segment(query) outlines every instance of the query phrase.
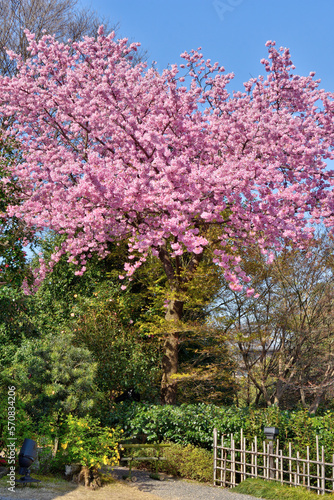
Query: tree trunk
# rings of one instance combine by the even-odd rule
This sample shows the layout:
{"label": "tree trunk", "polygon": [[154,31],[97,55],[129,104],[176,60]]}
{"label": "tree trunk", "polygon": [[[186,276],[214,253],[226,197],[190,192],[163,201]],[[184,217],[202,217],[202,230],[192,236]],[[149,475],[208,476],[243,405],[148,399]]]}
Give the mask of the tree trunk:
{"label": "tree trunk", "polygon": [[305,409],[307,408],[305,393],[304,388],[302,387],[300,387],[300,395],[302,407]]}
{"label": "tree trunk", "polygon": [[316,412],[322,399],[323,393],[323,391],[318,391],[320,392],[317,392],[313,401],[310,407],[309,412],[313,416]]}
{"label": "tree trunk", "polygon": [[285,392],[286,388],[286,384],[279,378],[278,377],[276,384],[276,390],[274,396],[274,405],[279,407],[280,405],[283,394]]}
{"label": "tree trunk", "polygon": [[94,467],[90,468],[87,466],[83,466],[80,471],[78,475],[78,476],[72,478],[79,484],[83,484],[86,488],[90,488],[94,490],[101,487],[102,485],[101,479],[99,475],[98,470]]}
{"label": "tree trunk", "polygon": [[52,456],[54,459],[58,450],[59,440],[59,439],[57,436],[54,441],[54,446],[52,450]]}
{"label": "tree trunk", "polygon": [[[163,372],[161,386],[161,404],[176,404],[177,392],[177,381],[171,377],[177,374],[178,368],[179,332],[180,331],[179,324],[182,318],[183,310],[183,301],[177,300],[178,295],[182,290],[183,285],[191,280],[195,271],[204,254],[192,254],[190,262],[187,267],[187,276],[180,277],[183,270],[178,256],[175,257],[175,270],[168,249],[167,241],[164,242],[159,249],[159,258],[162,263],[164,269],[169,283],[170,290],[174,295],[175,298],[170,299],[165,317],[166,321],[171,325],[167,330],[164,348],[164,354],[162,362],[162,370]],[[173,321],[175,324],[173,329]]]}
{"label": "tree trunk", "polygon": [[261,384],[262,388],[262,393],[266,403],[268,407],[271,407],[272,405],[271,397],[270,397],[266,387],[265,386],[264,382]]}
{"label": "tree trunk", "polygon": [[170,300],[165,318],[167,321],[176,322],[175,331],[171,331],[167,334],[164,347],[164,355],[162,361],[162,370],[163,372],[161,386],[161,404],[176,404],[177,392],[177,381],[172,378],[173,376],[177,374],[178,368],[179,330],[177,322],[181,320],[183,309],[183,302],[175,300]]}

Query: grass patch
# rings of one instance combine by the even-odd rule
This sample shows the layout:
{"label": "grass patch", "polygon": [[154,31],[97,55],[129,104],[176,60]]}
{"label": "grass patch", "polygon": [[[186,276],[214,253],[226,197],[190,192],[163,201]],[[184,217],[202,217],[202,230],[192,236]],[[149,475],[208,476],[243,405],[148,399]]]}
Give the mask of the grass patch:
{"label": "grass patch", "polygon": [[[33,473],[32,476],[34,479],[38,479],[42,482],[37,483],[19,484],[16,485],[17,488],[30,488],[35,489],[48,488],[59,493],[66,492],[70,490],[75,488],[75,485],[63,479],[59,476],[53,476],[49,474],[45,474]],[[5,476],[0,479],[0,488],[7,488],[9,484],[7,483],[8,477]],[[23,476],[16,473],[16,479],[18,479]]]}
{"label": "grass patch", "polygon": [[259,479],[248,479],[240,484],[232,490],[239,493],[252,495],[264,499],[275,500],[279,499],[286,500],[312,500],[319,499],[319,495],[304,488],[285,485],[282,485],[274,481],[266,481]]}

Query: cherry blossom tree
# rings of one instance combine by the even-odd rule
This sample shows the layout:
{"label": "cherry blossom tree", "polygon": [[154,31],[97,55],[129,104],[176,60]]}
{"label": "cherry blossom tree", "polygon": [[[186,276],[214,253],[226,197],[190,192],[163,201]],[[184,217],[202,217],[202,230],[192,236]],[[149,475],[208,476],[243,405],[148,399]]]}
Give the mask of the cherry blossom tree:
{"label": "cherry blossom tree", "polygon": [[[85,35],[95,36],[99,25],[103,23],[108,32],[112,29],[109,21],[101,19],[93,10],[78,7],[78,0],[7,0],[0,2],[0,75],[13,76],[16,72],[16,61],[9,57],[7,50],[12,50],[20,54],[23,60],[29,56],[27,49],[28,42],[23,30],[28,29],[34,33],[36,41],[46,34],[54,34],[57,39],[66,42],[69,38],[78,40]],[[23,243],[30,230],[24,226],[23,221],[1,215],[5,210],[9,195],[13,200],[16,192],[15,180],[11,184],[12,189],[6,192],[0,191],[0,295],[2,291],[2,285],[18,285],[27,269]],[[0,139],[0,147],[2,160],[0,166],[0,177],[6,176],[9,164],[13,155],[17,155],[14,143]]]}
{"label": "cherry blossom tree", "polygon": [[[129,240],[129,258],[122,279],[129,279],[150,252],[161,260],[171,289],[166,304],[166,343],[163,365],[162,400],[166,403],[175,403],[178,347],[185,288],[192,278],[204,253],[210,249],[214,263],[222,267],[232,290],[240,290],[249,280],[241,268],[239,252],[256,243],[268,260],[288,242],[301,247],[312,234],[312,225],[323,221],[330,226],[333,221],[333,171],[327,167],[326,160],[333,159],[333,95],[321,89],[313,73],[305,77],[296,75],[287,49],[276,49],[274,42],[268,42],[269,60],[263,60],[265,75],[247,81],[243,92],[228,93],[226,88],[234,75],[225,73],[223,68],[204,59],[200,50],[182,54],[185,64],[171,66],[160,73],[142,63],[131,64],[139,44],[128,45],[127,40],[115,40],[113,34],[106,36],[100,28],[97,38],[86,38],[67,46],[46,35],[38,42],[28,32],[30,58],[25,62],[13,54],[18,67],[18,75],[0,80],[1,111],[4,117],[15,117],[7,122],[6,136],[20,144],[21,158],[12,167],[12,175],[20,184],[20,201],[8,209],[9,215],[15,215],[37,230],[48,228],[66,235],[66,240],[53,256],[54,263],[66,252],[69,260],[78,264],[78,273],[84,273],[87,259],[95,251],[102,257],[106,255],[108,242]],[[41,260],[38,279],[43,279],[47,268]]]}

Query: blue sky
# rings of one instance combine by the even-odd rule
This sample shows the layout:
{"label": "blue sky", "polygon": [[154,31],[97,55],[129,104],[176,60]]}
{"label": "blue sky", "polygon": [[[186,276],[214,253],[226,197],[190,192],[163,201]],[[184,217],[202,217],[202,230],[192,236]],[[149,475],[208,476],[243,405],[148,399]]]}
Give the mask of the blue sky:
{"label": "blue sky", "polygon": [[275,40],[278,46],[289,47],[298,74],[308,75],[310,71],[316,71],[316,77],[322,80],[321,86],[327,90],[334,92],[334,67],[333,63],[334,43],[334,0],[328,0],[152,0],[78,0],[81,6],[92,8],[115,24],[120,23],[119,35],[141,43],[143,48],[148,54],[148,62],[155,60],[160,71],[170,64],[181,62],[179,56],[185,50],[197,49],[200,45],[205,58],[210,58],[213,62],[217,61],[225,67],[227,72],[235,72],[235,78],[228,90],[243,90],[242,82],[264,73],[260,60],[267,55],[266,40]]}
{"label": "blue sky", "polygon": [[312,70],[322,81],[322,87],[329,91],[334,91],[334,69],[333,65],[334,39],[334,0],[282,0],[278,1],[266,0],[96,0],[80,0],[81,5],[95,10],[102,16],[106,16],[114,23],[120,23],[119,35],[141,43],[143,47],[148,53],[148,61],[157,60],[157,66],[160,71],[170,63],[180,62],[179,55],[185,50],[197,49],[201,45],[204,56],[223,65],[228,72],[235,72],[236,78],[230,89],[243,89],[241,83],[264,72],[259,60],[267,55],[266,40],[275,40],[278,46],[290,47],[297,74],[307,75]]}

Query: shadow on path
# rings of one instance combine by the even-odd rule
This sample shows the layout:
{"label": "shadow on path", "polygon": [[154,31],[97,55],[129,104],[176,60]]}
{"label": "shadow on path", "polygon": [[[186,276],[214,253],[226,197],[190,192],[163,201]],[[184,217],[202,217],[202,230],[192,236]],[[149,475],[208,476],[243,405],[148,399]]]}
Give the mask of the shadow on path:
{"label": "shadow on path", "polygon": [[[164,480],[155,480],[149,477],[151,472],[133,469],[132,474],[134,481],[130,483],[127,480],[126,483],[144,492],[150,493],[167,500],[254,500],[256,497],[240,494],[229,489],[214,487],[207,484],[203,484],[193,481],[184,480],[162,474],[159,476]],[[116,479],[120,481],[128,474],[128,467],[115,467],[111,474]]]}

